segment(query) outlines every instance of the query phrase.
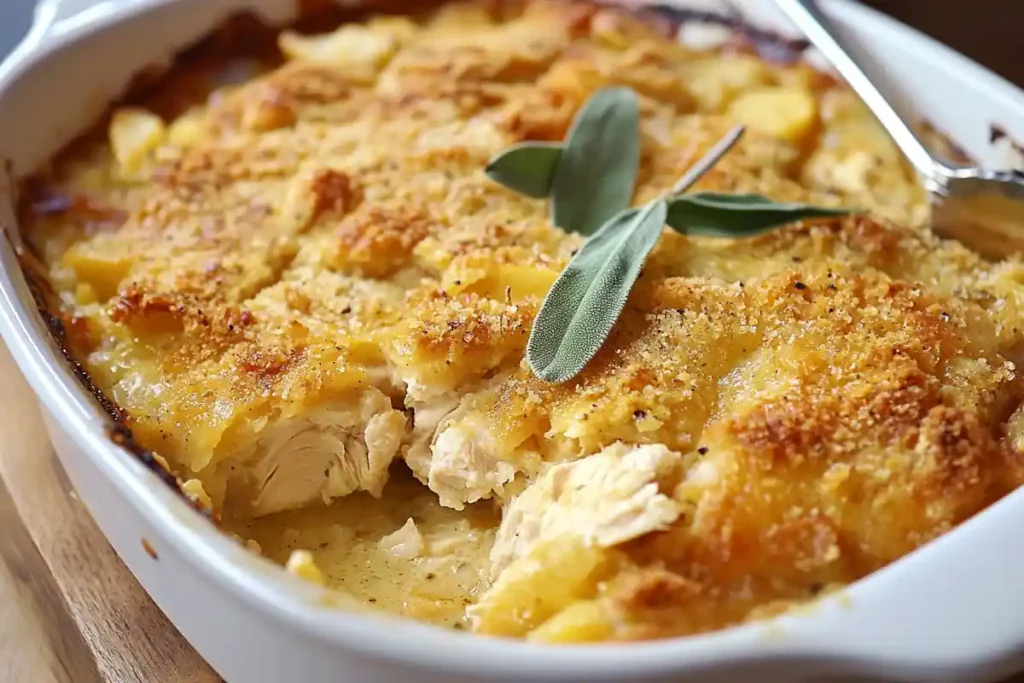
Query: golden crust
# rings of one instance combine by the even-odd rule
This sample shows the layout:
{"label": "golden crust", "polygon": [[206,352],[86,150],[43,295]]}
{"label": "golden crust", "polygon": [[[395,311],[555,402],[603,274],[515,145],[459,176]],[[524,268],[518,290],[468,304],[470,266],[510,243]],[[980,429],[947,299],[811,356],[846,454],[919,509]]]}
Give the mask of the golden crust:
{"label": "golden crust", "polygon": [[[923,195],[893,145],[845,88],[805,67],[768,64],[744,52],[698,53],[672,43],[665,22],[579,2],[451,3],[424,22],[379,18],[323,38],[290,37],[283,44],[292,60],[246,83],[221,89],[162,128],[149,118],[126,167],[105,143],[87,145],[36,182],[64,203],[28,208],[25,228],[60,296],[74,351],[100,387],[124,408],[140,441],[160,453],[184,479],[197,479],[217,507],[238,502],[239,472],[267,470],[265,441],[309,417],[349,410],[339,454],[377,447],[376,473],[398,452],[369,423],[402,429],[402,407],[420,414],[433,402],[455,402],[449,415],[415,430],[421,480],[460,481],[428,449],[479,437],[480,467],[503,467],[495,489],[473,495],[512,496],[554,462],[592,455],[614,443],[663,445],[682,456],[688,474],[672,495],[688,508],[668,530],[649,533],[608,552],[581,549],[601,572],[531,636],[543,640],[650,638],[702,631],[764,615],[862,577],[953,527],[1021,483],[1020,453],[1006,441],[1006,423],[1024,395],[1015,364],[1022,359],[1023,270],[1016,260],[993,266],[922,228]],[[746,241],[690,238],[665,231],[606,346],[577,379],[555,387],[532,377],[521,358],[541,298],[581,241],[550,227],[545,203],[521,197],[487,180],[482,169],[494,153],[518,140],[562,138],[576,109],[594,89],[610,83],[628,84],[640,94],[643,145],[638,202],[667,189],[755,102],[798,102],[797,116],[754,124],[734,151],[699,182],[702,189],[764,193],[776,199],[865,206],[873,216],[802,223]],[[571,565],[573,543],[545,550]],[[380,479],[344,486],[379,492]],[[240,501],[235,514],[253,514],[254,502]],[[515,589],[552,596],[522,581]]]}

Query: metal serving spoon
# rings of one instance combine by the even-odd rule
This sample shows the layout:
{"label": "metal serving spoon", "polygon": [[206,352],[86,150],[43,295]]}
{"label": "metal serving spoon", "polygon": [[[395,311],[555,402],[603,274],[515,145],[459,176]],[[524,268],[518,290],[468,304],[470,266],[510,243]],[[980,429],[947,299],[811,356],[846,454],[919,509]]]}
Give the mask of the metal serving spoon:
{"label": "metal serving spoon", "polygon": [[935,158],[867,75],[863,67],[847,48],[830,21],[821,11],[816,0],[775,0],[776,4],[801,30],[856,92],[885,128],[920,176],[931,197],[933,231],[941,237],[956,240],[987,258],[997,260],[1024,249],[1024,175],[1016,171],[987,171],[980,168],[956,165]]}

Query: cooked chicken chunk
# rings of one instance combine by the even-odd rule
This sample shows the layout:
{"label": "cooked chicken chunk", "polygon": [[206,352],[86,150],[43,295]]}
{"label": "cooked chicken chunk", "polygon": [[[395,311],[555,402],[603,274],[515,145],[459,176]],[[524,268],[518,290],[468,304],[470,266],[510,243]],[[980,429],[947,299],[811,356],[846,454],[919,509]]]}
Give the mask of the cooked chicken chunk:
{"label": "cooked chicken chunk", "polygon": [[301,507],[317,501],[328,503],[333,499],[358,491],[365,491],[379,497],[388,477],[388,468],[398,454],[406,427],[406,417],[399,411],[393,410],[387,397],[376,390],[369,390],[356,410],[349,408],[326,408],[311,412],[303,418],[268,427],[240,457],[244,466],[238,467],[232,462],[232,473],[227,479],[228,504],[237,513],[246,513],[255,516]]}
{"label": "cooked chicken chunk", "polygon": [[515,560],[527,554],[534,543],[576,535],[586,544],[610,547],[658,529],[666,529],[681,514],[681,504],[672,497],[673,478],[681,476],[682,457],[661,445],[632,446],[618,443],[582,460],[552,466],[543,477],[531,485],[510,504],[505,514],[490,557],[492,578],[496,578]]}
{"label": "cooked chicken chunk", "polygon": [[382,551],[397,559],[411,560],[423,554],[424,550],[424,541],[413,519],[409,518],[401,528],[382,538],[379,544]]}
{"label": "cooked chicken chunk", "polygon": [[482,382],[483,388],[477,392],[470,393],[455,404],[450,393],[423,403],[414,401],[414,425],[410,444],[404,459],[414,474],[434,492],[443,506],[461,510],[468,504],[491,498],[506,500],[516,489],[510,486],[519,474],[532,475],[539,464],[539,459],[528,454],[513,454],[503,447],[501,438],[493,432],[493,424],[483,407],[489,403],[492,388],[506,380],[506,373]]}
{"label": "cooked chicken chunk", "polygon": [[[682,503],[673,498],[673,490],[682,478],[684,458],[661,445],[632,446],[619,443],[578,461],[553,466],[508,506],[490,556],[493,585],[471,611],[481,632],[508,635],[523,634],[571,602],[529,598],[559,592],[564,596],[582,597],[587,590],[595,590],[593,569],[608,564],[608,556],[601,551],[658,530],[665,530],[682,514]],[[575,563],[576,569],[568,575],[562,571],[566,563]],[[518,605],[535,604],[535,608],[524,612]],[[577,552],[564,554],[575,548]]]}
{"label": "cooked chicken chunk", "polygon": [[498,491],[514,479],[516,472],[514,465],[501,459],[498,453],[498,447],[481,415],[472,415],[444,428],[434,441],[428,477],[428,487],[438,495],[442,505],[458,509]]}
{"label": "cooked chicken chunk", "polygon": [[404,454],[404,460],[416,477],[423,483],[428,482],[432,456],[432,447],[439,428],[457,407],[459,403],[458,396],[444,396],[420,405],[414,403],[410,442]]}

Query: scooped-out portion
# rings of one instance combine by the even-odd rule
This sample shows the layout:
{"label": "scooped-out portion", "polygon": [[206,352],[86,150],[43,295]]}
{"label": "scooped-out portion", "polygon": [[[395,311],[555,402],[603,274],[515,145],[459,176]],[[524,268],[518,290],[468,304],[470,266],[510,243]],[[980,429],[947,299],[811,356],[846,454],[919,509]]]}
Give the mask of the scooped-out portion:
{"label": "scooped-out portion", "polygon": [[[293,562],[291,569],[301,576],[332,586],[373,606],[443,626],[468,630],[472,626],[466,612],[468,605],[474,605],[488,583],[486,559],[493,543],[500,514],[489,505],[475,506],[461,512],[439,506],[435,497],[406,471],[396,470],[380,499],[364,492],[344,497],[329,506],[317,506],[244,521],[230,520],[227,529],[250,542],[248,546],[283,565]],[[305,573],[312,567],[312,577]]]}
{"label": "scooped-out portion", "polygon": [[[281,32],[242,18],[189,52],[154,85],[142,86],[24,187],[20,222],[72,355],[126,415],[126,424],[228,532],[291,572],[391,612],[452,628],[543,642],[626,641],[693,634],[771,616],[862,578],[946,532],[1020,485],[1023,477],[1024,264],[1015,258],[993,264],[930,233],[923,190],[891,141],[847,87],[799,61],[768,61],[739,37],[711,50],[677,44],[677,26],[663,16],[570,0],[469,0],[441,5],[412,16],[366,13],[318,17]],[[553,226],[547,201],[511,192],[484,173],[494,155],[521,141],[563,141],[577,112],[594,92],[609,85],[631,88],[639,100],[640,162],[633,202],[637,206],[664,193],[734,125],[746,125],[746,135],[693,189],[860,210],[852,215],[797,221],[754,237],[700,237],[663,230],[605,344],[580,373],[562,384],[538,380],[523,357],[543,297],[586,239]]]}

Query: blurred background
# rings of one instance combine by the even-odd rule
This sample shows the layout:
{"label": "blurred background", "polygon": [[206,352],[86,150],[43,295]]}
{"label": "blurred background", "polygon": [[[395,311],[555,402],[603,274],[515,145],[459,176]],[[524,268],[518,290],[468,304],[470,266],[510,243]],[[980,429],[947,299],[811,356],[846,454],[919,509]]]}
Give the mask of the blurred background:
{"label": "blurred background", "polygon": [[[1020,0],[977,0],[971,3],[964,0],[862,0],[867,4],[925,32],[973,58],[1018,84],[1024,85],[1024,60],[1020,59],[1014,30],[1024,18],[1024,3]],[[0,56],[6,55],[27,28],[35,0],[0,0]]]}
{"label": "blurred background", "polygon": [[25,31],[29,23],[32,8],[36,0],[0,0],[0,55],[6,55]]}
{"label": "blurred background", "polygon": [[1020,60],[1019,51],[1014,35],[1024,17],[1024,3],[1019,0],[977,0],[973,3],[962,0],[863,0],[863,3],[890,15],[956,49],[1019,85],[1024,86],[1024,60]]}

